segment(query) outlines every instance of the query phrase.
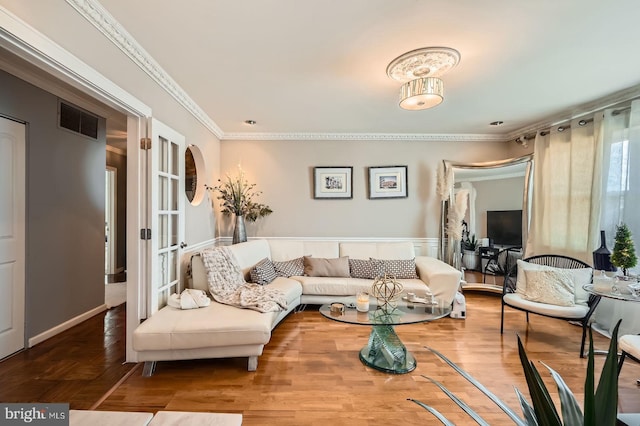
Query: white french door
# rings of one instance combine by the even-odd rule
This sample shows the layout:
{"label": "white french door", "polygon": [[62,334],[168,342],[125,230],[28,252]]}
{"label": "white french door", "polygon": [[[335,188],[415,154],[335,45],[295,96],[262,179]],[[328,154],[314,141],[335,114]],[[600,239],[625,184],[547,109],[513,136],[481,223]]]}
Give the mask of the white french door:
{"label": "white french door", "polygon": [[25,320],[25,177],[26,170],[25,165],[25,124],[0,117],[0,296],[0,355],[1,359],[24,348],[25,336],[24,324]]}
{"label": "white french door", "polygon": [[148,151],[149,159],[149,186],[151,190],[149,199],[150,225],[150,245],[150,274],[151,280],[148,299],[149,303],[147,315],[151,315],[166,304],[171,293],[180,293],[181,261],[181,253],[184,246],[184,214],[185,200],[184,189],[185,181],[184,172],[185,138],[177,132],[152,118],[150,133],[151,146]]}

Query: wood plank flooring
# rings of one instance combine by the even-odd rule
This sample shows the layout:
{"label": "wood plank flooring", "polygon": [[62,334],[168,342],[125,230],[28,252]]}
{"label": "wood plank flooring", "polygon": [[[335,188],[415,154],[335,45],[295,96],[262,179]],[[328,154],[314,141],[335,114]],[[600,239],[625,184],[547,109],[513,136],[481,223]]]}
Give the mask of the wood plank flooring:
{"label": "wood plank flooring", "polygon": [[[428,376],[442,382],[475,409],[492,425],[513,424],[497,407],[424,346],[429,346],[443,353],[479,380],[519,413],[514,385],[528,395],[517,353],[516,333],[520,335],[532,360],[544,362],[559,372],[582,403],[586,360],[578,358],[581,329],[562,321],[532,315],[528,326],[523,313],[507,309],[504,335],[500,336],[500,299],[497,295],[467,292],[467,320],[446,318],[429,323],[398,326],[395,330],[419,363],[416,371],[402,375],[388,375],[366,367],[358,360],[358,352],[368,341],[369,327],[338,323],[324,318],[312,307],[303,312],[289,315],[274,331],[255,372],[247,372],[247,359],[231,359],[160,362],[153,377],[143,378],[140,367],[113,389],[111,388],[135,366],[121,363],[124,355],[124,308],[113,309],[35,347],[0,363],[0,402],[70,402],[72,408],[89,408],[96,405],[99,410],[154,411],[163,410],[243,413],[243,425],[385,425],[392,424],[413,425],[440,424],[433,416],[406,398],[414,398],[433,406],[459,425],[472,424],[468,417],[435,386],[422,376]],[[640,412],[640,388],[634,383],[640,376],[640,364],[627,361],[619,381],[619,412]],[[596,348],[606,349],[609,340],[594,333]],[[543,367],[537,363],[555,399],[555,387]],[[597,378],[605,357],[596,356]]]}
{"label": "wood plank flooring", "polygon": [[21,352],[0,362],[0,402],[69,402],[73,409],[89,409],[130,370],[135,367],[135,364],[124,364],[125,354],[125,305],[121,305],[93,317],[70,329],[27,350]]}

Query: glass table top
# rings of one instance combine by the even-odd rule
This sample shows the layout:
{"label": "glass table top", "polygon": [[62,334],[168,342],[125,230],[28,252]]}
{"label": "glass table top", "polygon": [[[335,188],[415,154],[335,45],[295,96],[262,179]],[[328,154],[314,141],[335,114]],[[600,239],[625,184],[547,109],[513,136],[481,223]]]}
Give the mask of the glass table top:
{"label": "glass table top", "polygon": [[434,305],[428,305],[403,301],[399,301],[395,307],[388,306],[384,309],[379,307],[374,303],[371,303],[368,312],[360,312],[346,302],[344,312],[332,312],[330,304],[322,305],[319,310],[321,314],[329,319],[350,324],[375,326],[376,325],[399,325],[426,322],[438,319],[446,316],[451,313],[451,308]]}
{"label": "glass table top", "polygon": [[640,293],[635,292],[628,289],[621,285],[619,289],[613,289],[610,291],[599,291],[594,289],[592,284],[583,285],[583,289],[589,293],[599,296],[619,300],[636,302],[640,302]]}

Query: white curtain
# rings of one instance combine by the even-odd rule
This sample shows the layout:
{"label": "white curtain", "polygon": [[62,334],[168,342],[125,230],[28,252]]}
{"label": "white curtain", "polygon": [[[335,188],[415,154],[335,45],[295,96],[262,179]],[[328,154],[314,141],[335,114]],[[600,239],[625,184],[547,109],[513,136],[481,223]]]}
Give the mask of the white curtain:
{"label": "white curtain", "polygon": [[[623,222],[629,227],[635,242],[636,254],[640,256],[638,242],[640,242],[640,216],[637,212],[640,205],[640,100],[632,102],[631,107],[614,115],[615,109],[606,110],[604,114],[603,137],[602,203],[601,228],[606,233],[608,249],[612,250],[616,226]],[[623,319],[619,334],[640,334],[640,303],[615,301],[603,298],[598,307],[595,314],[596,327],[610,332],[619,318]],[[629,273],[638,274],[640,267],[630,269]]]}
{"label": "white curtain", "polygon": [[526,252],[528,256],[543,254],[561,254],[592,263],[592,251],[599,246],[598,242],[602,145],[601,118],[594,117],[593,121],[581,125],[577,119],[573,121],[560,132],[556,126],[545,137],[539,133],[535,138],[534,155],[535,165],[531,219]]}

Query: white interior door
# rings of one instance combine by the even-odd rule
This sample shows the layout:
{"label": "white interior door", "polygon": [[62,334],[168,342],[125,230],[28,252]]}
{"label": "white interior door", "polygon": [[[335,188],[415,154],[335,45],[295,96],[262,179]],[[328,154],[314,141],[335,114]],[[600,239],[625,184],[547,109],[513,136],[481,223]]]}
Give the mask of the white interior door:
{"label": "white interior door", "polygon": [[105,274],[116,274],[116,236],[117,222],[116,211],[117,189],[117,169],[113,167],[107,166],[105,173]]}
{"label": "white interior door", "polygon": [[25,153],[25,124],[0,117],[0,296],[0,354],[0,359],[24,348],[25,334],[24,328],[25,316]]}
{"label": "white interior door", "polygon": [[180,292],[181,261],[182,243],[184,239],[184,209],[185,205],[184,184],[184,156],[185,138],[170,128],[156,120],[152,118],[151,127],[151,147],[149,151],[150,162],[149,179],[151,189],[150,198],[151,251],[150,260],[151,282],[149,298],[149,316],[166,304],[170,294]]}

